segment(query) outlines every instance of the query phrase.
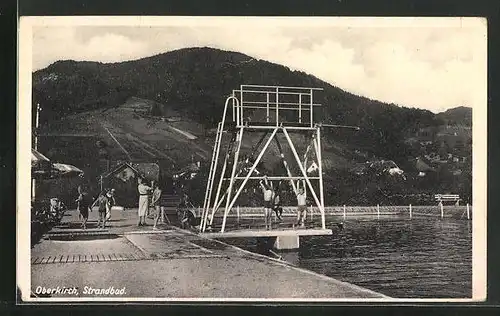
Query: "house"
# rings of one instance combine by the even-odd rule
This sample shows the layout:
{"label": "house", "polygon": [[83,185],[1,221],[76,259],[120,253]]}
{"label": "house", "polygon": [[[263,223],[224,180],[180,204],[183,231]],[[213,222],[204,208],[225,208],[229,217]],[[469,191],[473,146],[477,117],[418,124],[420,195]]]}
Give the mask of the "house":
{"label": "house", "polygon": [[368,161],[364,163],[359,163],[350,171],[357,175],[361,175],[373,173],[378,176],[382,176],[384,174],[392,176],[399,176],[406,180],[403,170],[399,168],[395,162],[391,160],[376,160],[374,161]]}
{"label": "house", "polygon": [[415,164],[415,168],[420,172],[423,172],[425,176],[425,172],[430,171],[435,171],[435,169],[430,166],[430,163],[426,162],[425,159],[422,158],[417,156]]}
{"label": "house", "polygon": [[318,170],[319,169],[317,164],[315,163],[317,162],[313,162],[307,170],[307,173],[313,173],[313,172]]}
{"label": "house", "polygon": [[452,173],[454,176],[458,176],[462,174],[463,173],[461,169],[455,169],[457,170],[453,170]]}
{"label": "house", "polygon": [[160,180],[160,169],[157,163],[136,163],[124,162],[119,164],[112,170],[101,175],[100,180],[102,188],[111,188],[115,189],[115,195],[118,205],[126,207],[137,207],[138,199],[139,195],[137,190],[138,178],[140,177],[144,179],[148,185],[154,180],[157,184]]}
{"label": "house", "polygon": [[179,122],[183,119],[179,116],[171,116],[167,117],[162,117],[161,121],[162,120],[164,122]]}
{"label": "house", "polygon": [[182,178],[187,179],[192,179],[196,176],[199,171],[201,166],[201,162],[197,162],[195,163],[191,163],[177,171],[173,176],[174,179]]}

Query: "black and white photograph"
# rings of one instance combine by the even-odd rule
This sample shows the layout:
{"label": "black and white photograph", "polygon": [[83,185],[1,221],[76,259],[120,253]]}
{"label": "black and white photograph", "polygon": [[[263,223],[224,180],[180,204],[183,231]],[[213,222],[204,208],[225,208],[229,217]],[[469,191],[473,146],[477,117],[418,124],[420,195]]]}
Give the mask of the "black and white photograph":
{"label": "black and white photograph", "polygon": [[23,303],[166,302],[477,302],[486,300],[486,188],[487,28],[485,19],[468,17],[267,17],[81,16],[21,17],[19,29],[17,236],[17,284]]}

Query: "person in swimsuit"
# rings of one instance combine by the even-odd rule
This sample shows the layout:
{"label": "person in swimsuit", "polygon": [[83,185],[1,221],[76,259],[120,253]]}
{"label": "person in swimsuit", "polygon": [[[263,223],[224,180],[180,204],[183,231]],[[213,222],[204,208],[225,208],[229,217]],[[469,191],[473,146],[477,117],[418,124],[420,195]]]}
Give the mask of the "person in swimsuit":
{"label": "person in swimsuit", "polygon": [[305,226],[305,222],[307,211],[306,197],[305,192],[303,188],[299,188],[298,190],[297,199],[298,204],[297,211],[297,225],[300,225],[300,227],[304,227]]}
{"label": "person in swimsuit", "polygon": [[272,216],[273,203],[272,198],[273,200],[273,191],[270,186],[266,175],[264,178],[264,182],[260,181],[260,185],[262,189],[264,197],[264,213],[266,230],[272,229],[272,223],[271,218],[272,220],[271,214]]}
{"label": "person in swimsuit", "polygon": [[274,190],[273,206],[273,210],[275,213],[278,220],[279,221],[281,222],[282,221],[282,217],[283,209],[281,205],[280,191],[281,185],[281,181],[280,181],[275,191]]}

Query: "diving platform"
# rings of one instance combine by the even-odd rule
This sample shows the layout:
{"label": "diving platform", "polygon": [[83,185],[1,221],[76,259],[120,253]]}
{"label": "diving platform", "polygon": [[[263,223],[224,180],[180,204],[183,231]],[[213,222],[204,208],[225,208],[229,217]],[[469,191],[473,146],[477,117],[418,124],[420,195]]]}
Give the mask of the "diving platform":
{"label": "diving platform", "polygon": [[333,233],[331,229],[277,229],[275,230],[241,230],[225,232],[201,233],[199,235],[204,237],[213,239],[216,238],[255,238],[264,239],[271,249],[272,246],[278,250],[292,250],[300,248],[300,236],[317,236],[332,235]]}
{"label": "diving platform", "polygon": [[230,231],[224,232],[200,233],[199,235],[204,237],[211,238],[237,238],[260,237],[275,237],[294,236],[298,237],[303,236],[310,236],[331,235],[333,234],[331,229],[284,229],[278,230],[244,230]]}
{"label": "diving platform", "polygon": [[[322,222],[321,228],[325,231],[323,181],[321,150],[321,114],[314,110],[322,106],[317,100],[322,88],[254,85],[241,85],[239,89],[235,89],[226,100],[222,117],[217,129],[201,218],[200,233],[213,234],[205,230],[213,225],[213,219],[218,211],[223,212],[222,222],[220,226],[220,235],[225,234],[226,220],[238,199],[252,200],[248,195],[262,189],[259,180],[264,180],[265,185],[272,188],[273,196],[286,192],[293,192],[293,197],[288,197],[288,201],[280,201],[289,204],[296,204],[296,197],[300,191],[312,198],[312,202],[320,211]],[[276,158],[276,153],[284,169],[269,168],[265,166]],[[278,237],[277,232],[262,232],[254,231],[253,236],[260,233],[262,237]],[[317,175],[309,174],[307,170],[313,161],[318,167]],[[243,232],[230,232],[229,235],[238,234],[244,237],[253,233]],[[242,146],[243,139],[252,144],[252,149]],[[304,139],[289,136],[293,132],[301,134]],[[284,238],[291,233],[282,233]],[[291,235],[298,238],[299,232]],[[275,146],[270,145],[275,142]]]}

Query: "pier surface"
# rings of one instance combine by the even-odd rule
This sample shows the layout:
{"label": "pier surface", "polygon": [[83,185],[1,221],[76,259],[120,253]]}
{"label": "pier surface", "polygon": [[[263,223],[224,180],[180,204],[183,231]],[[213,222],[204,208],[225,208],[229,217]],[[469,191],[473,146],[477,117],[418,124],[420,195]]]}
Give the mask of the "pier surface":
{"label": "pier surface", "polygon": [[[97,213],[91,212],[87,231],[78,228],[78,217],[76,211],[69,211],[59,226],[54,228],[37,244],[31,248],[31,283],[32,297],[45,297],[36,293],[38,288],[77,287],[79,292],[75,295],[67,294],[54,294],[50,297],[69,299],[73,297],[88,298],[100,297],[133,298],[201,299],[344,299],[362,298],[375,299],[388,297],[381,294],[260,255],[193,233],[164,225],[159,226],[159,230],[152,230],[152,218],[147,227],[136,227],[137,210],[113,211],[110,226],[105,229],[95,229]],[[85,293],[90,287],[100,289],[125,289],[123,295],[116,296]]]}

